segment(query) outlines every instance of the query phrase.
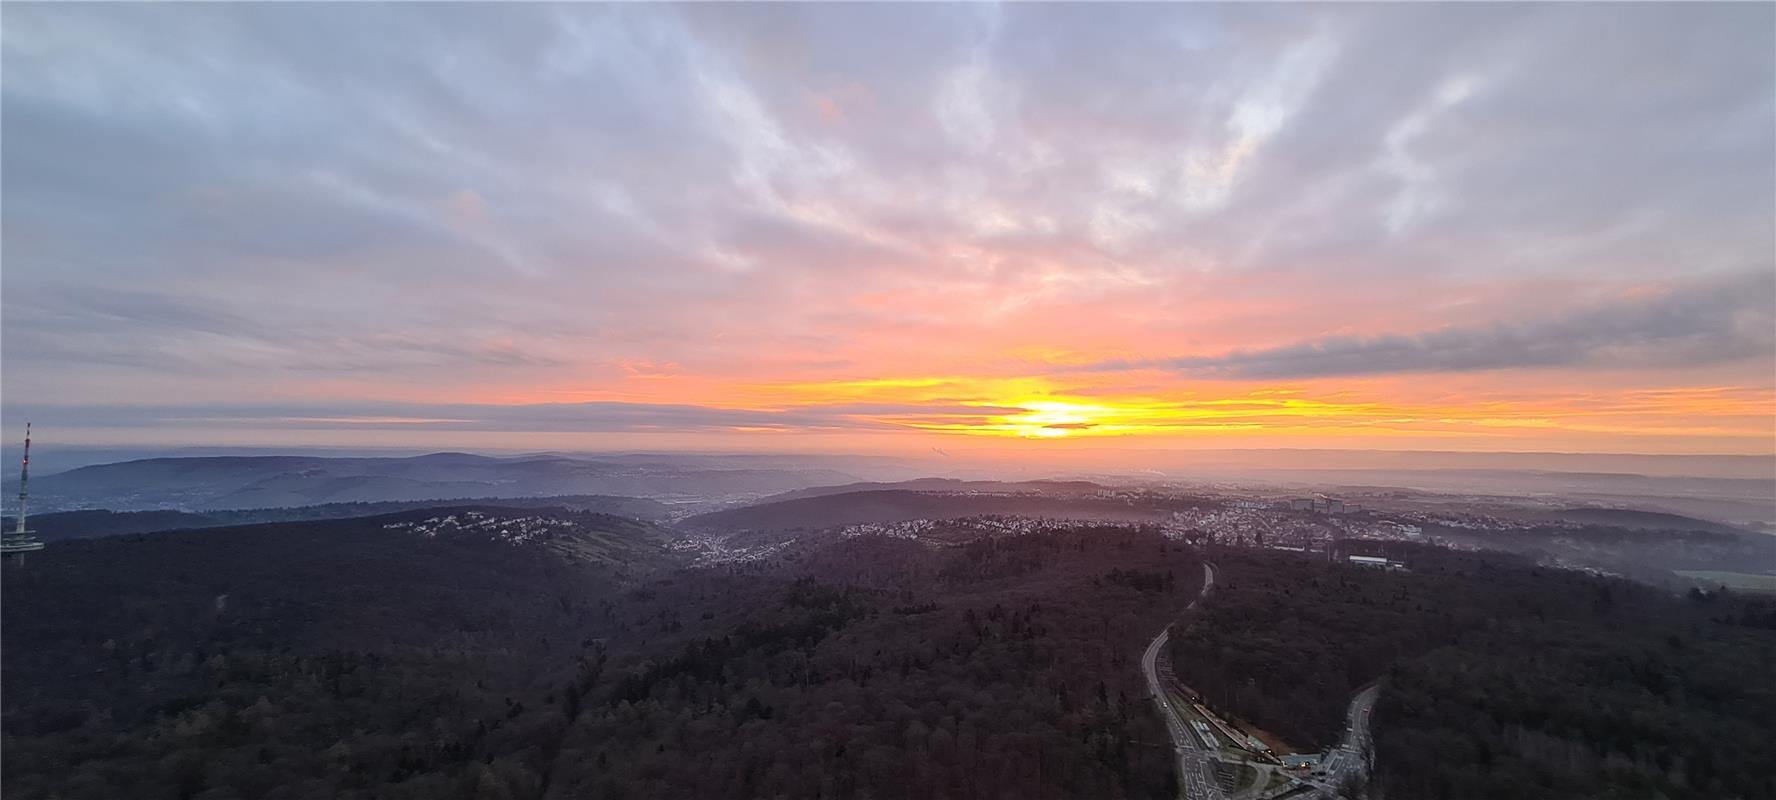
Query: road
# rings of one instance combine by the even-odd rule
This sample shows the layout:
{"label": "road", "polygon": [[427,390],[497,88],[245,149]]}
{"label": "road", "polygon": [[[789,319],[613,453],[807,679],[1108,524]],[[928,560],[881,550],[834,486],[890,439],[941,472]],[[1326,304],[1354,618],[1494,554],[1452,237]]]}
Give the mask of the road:
{"label": "road", "polygon": [[[1311,794],[1301,795],[1301,800],[1316,798],[1336,798],[1341,783],[1347,779],[1356,778],[1368,770],[1364,754],[1369,751],[1372,734],[1372,712],[1380,691],[1380,684],[1372,684],[1354,695],[1347,709],[1347,728],[1340,743],[1326,752],[1320,766],[1311,777],[1302,777],[1299,782],[1314,789]],[[1268,800],[1296,790],[1294,786],[1282,787],[1260,797]]]}
{"label": "road", "polygon": [[1367,770],[1364,754],[1369,751],[1372,733],[1372,712],[1380,691],[1379,683],[1365,688],[1354,696],[1347,710],[1347,728],[1340,744],[1327,752],[1323,765],[1325,776],[1320,783],[1328,796],[1334,796],[1337,788],[1345,779],[1358,777]]}
{"label": "road", "polygon": [[[1160,672],[1171,673],[1167,648],[1170,625],[1152,640],[1142,657],[1142,665],[1149,691],[1159,709],[1178,759],[1180,797],[1184,800],[1229,800],[1215,778],[1216,749],[1212,743],[1204,743],[1191,731],[1183,712],[1184,699],[1166,690]],[[1305,784],[1315,790],[1311,796],[1331,798],[1336,796],[1339,783],[1367,771],[1364,754],[1371,749],[1372,713],[1380,691],[1379,683],[1363,689],[1354,695],[1347,709],[1347,727],[1343,738],[1337,746],[1327,751],[1318,776],[1266,791],[1269,768],[1260,769],[1259,782],[1246,790],[1245,795],[1269,798],[1297,791]],[[1193,611],[1215,583],[1215,566],[1205,562],[1203,586],[1197,597],[1183,612]]]}
{"label": "road", "polygon": [[[1180,797],[1184,800],[1225,800],[1225,795],[1215,779],[1213,754],[1201,744],[1191,732],[1178,707],[1182,701],[1166,692],[1159,676],[1159,659],[1164,655],[1169,638],[1169,624],[1150,644],[1143,655],[1142,665],[1149,690],[1166,725],[1178,762]],[[1205,561],[1203,586],[1197,598],[1186,607],[1185,613],[1192,611],[1213,586],[1215,578],[1214,566]]]}

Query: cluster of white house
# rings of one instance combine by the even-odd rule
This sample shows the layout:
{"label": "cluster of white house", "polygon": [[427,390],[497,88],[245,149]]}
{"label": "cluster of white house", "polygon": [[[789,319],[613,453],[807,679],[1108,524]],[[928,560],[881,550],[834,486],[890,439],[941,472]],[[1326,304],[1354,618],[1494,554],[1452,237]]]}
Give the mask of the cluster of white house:
{"label": "cluster of white house", "polygon": [[1284,501],[1274,501],[1247,499],[1234,500],[1231,504],[1233,508],[1243,510],[1265,510],[1282,508],[1295,511],[1305,511],[1332,514],[1353,513],[1361,509],[1356,504],[1347,504],[1341,500],[1320,496],[1309,498],[1295,498]]}

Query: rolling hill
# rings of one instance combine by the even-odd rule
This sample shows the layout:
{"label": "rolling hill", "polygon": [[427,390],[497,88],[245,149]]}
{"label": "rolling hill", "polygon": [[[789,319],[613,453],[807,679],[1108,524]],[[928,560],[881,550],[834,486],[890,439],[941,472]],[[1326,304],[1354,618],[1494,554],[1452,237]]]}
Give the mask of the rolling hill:
{"label": "rolling hill", "polygon": [[440,500],[601,494],[656,498],[684,502],[743,499],[812,486],[855,481],[855,476],[827,469],[713,467],[662,457],[656,460],[572,458],[550,455],[502,458],[456,453],[440,453],[406,458],[335,458],[304,456],[238,456],[149,459],[91,466],[32,478],[32,506],[46,511],[97,508],[116,510],[170,509],[200,511],[306,506],[332,503]]}
{"label": "rolling hill", "polygon": [[860,482],[837,485],[809,487],[776,494],[758,501],[762,503],[871,491],[901,490],[923,492],[1009,494],[1082,495],[1095,493],[1105,489],[1101,485],[1085,481],[1038,480],[1014,482],[990,480],[969,480],[935,477],[927,477],[893,482]]}
{"label": "rolling hill", "polygon": [[1161,520],[1186,501],[1107,495],[994,494],[970,492],[933,492],[892,489],[858,491],[768,502],[700,514],[683,520],[686,527],[702,529],[750,530],[831,527],[856,524],[885,523],[916,519],[943,519],[987,515],[1008,515],[1065,519],[1084,519],[1139,522]]}

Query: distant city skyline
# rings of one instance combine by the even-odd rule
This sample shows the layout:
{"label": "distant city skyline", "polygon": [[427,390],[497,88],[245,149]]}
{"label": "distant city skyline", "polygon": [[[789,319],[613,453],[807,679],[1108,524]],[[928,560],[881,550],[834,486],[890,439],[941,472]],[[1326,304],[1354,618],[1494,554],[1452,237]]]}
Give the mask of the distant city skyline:
{"label": "distant city skyline", "polygon": [[1257,448],[1760,455],[1776,452],[1776,7],[1768,4],[996,5],[8,5],[0,31],[0,403],[8,453],[30,419],[43,446],[256,446],[445,449],[1008,454],[1036,461],[1096,452]]}

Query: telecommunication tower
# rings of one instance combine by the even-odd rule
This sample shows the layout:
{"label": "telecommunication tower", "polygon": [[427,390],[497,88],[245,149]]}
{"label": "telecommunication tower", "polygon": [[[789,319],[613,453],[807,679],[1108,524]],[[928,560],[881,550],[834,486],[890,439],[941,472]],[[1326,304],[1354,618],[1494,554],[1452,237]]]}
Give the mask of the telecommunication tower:
{"label": "telecommunication tower", "polygon": [[10,531],[0,532],[0,555],[22,563],[24,553],[43,549],[45,544],[34,537],[27,527],[28,470],[30,441],[30,424],[28,422],[21,467],[18,515],[15,528]]}

